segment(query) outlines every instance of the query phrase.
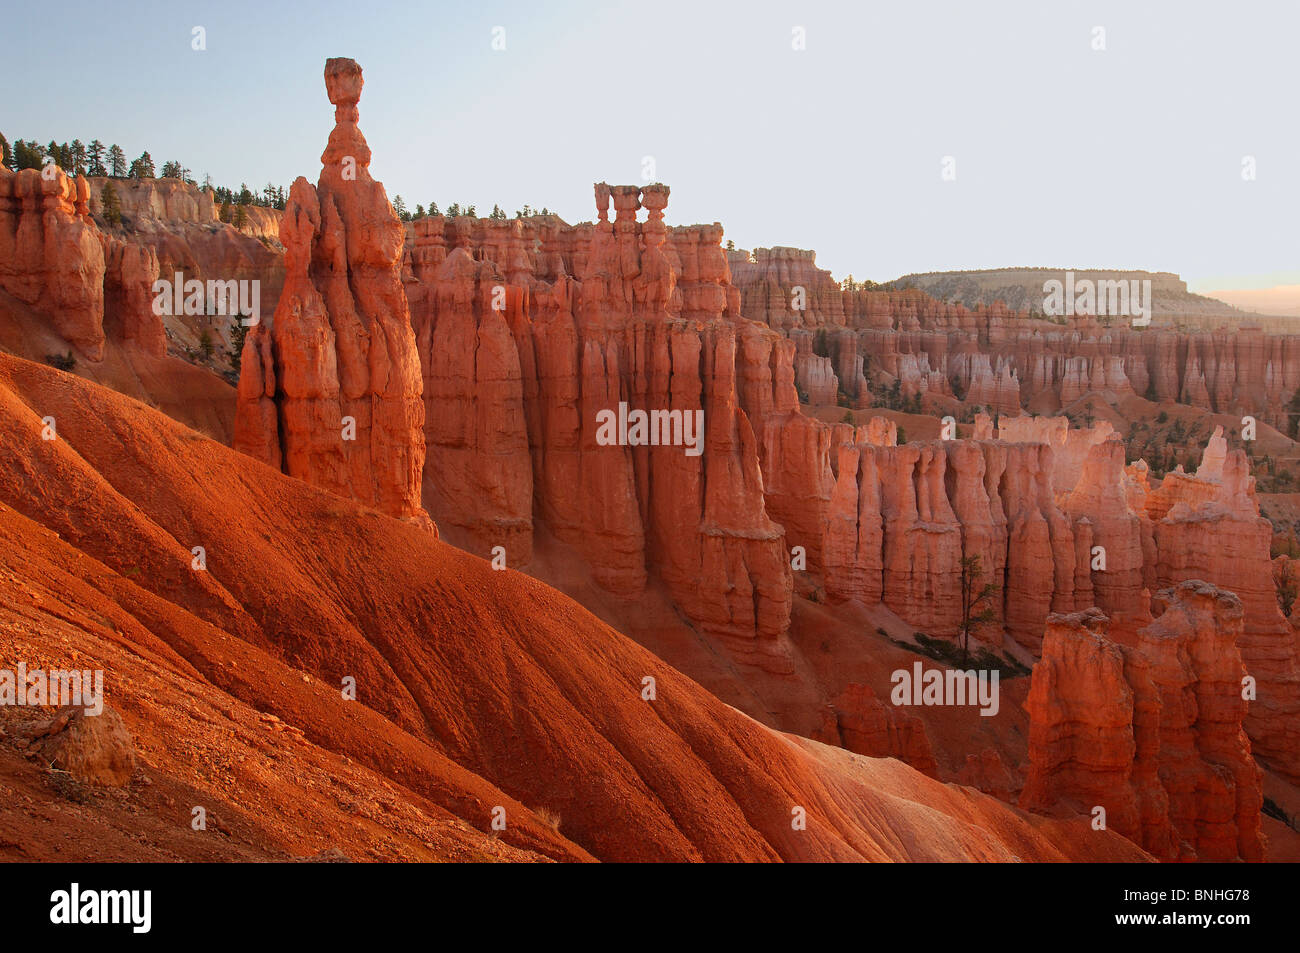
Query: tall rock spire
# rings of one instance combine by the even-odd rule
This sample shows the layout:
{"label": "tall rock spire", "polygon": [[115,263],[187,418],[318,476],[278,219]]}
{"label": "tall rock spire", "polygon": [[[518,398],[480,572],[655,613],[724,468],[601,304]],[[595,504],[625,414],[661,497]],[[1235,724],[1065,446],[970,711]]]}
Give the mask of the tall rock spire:
{"label": "tall rock spire", "polygon": [[404,231],[381,185],[369,175],[370,150],[356,123],[363,81],[361,67],[349,58],[328,59],[324,76],[336,123],[322,157],[323,168],[316,188],[301,176],[293,184],[280,227],[287,269],[285,285],[270,325],[253,328],[245,339],[234,446],[287,473],[392,515],[432,526],[420,500],[425,449],[422,374],[400,270]]}

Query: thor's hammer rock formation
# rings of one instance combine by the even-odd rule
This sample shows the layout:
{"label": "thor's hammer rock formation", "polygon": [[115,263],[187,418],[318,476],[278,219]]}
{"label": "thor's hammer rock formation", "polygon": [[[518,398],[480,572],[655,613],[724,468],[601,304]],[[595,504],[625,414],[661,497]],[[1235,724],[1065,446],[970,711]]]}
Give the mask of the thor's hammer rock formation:
{"label": "thor's hammer rock formation", "polygon": [[336,58],[326,61],[325,82],[337,121],[321,159],[323,168],[316,188],[300,177],[294,182],[280,228],[288,275],[270,326],[255,326],[247,336],[242,355],[235,447],[293,476],[398,517],[433,526],[420,501],[425,450],[422,375],[400,273],[404,232],[381,184],[369,175],[370,150],[357,125],[362,70],[352,59]]}

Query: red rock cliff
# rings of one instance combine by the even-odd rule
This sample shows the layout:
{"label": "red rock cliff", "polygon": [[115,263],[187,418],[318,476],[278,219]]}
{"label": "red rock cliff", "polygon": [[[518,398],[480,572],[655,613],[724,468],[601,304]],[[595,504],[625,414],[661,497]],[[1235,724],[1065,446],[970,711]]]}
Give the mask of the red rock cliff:
{"label": "red rock cliff", "polygon": [[73,180],[52,164],[41,170],[29,169],[14,173],[0,167],[0,288],[48,315],[54,330],[91,360],[101,360],[104,353],[104,252],[88,209],[89,186],[83,176]]}
{"label": "red rock cliff", "polygon": [[1121,645],[1107,638],[1108,619],[1098,610],[1050,618],[1026,707],[1030,715],[1029,772],[1020,802],[1028,810],[1094,813],[1096,806],[1106,809],[1106,824],[1164,860],[1263,860],[1263,846],[1260,835],[1261,777],[1243,726],[1247,705],[1241,694],[1245,670],[1236,644],[1243,630],[1242,602],[1233,595],[1202,582],[1190,581],[1161,592],[1155,607],[1159,617],[1140,631],[1136,646]]}
{"label": "red rock cliff", "polygon": [[[778,642],[788,626],[792,581],[782,528],[766,512],[758,430],[765,414],[796,408],[791,351],[774,333],[740,318],[717,225],[668,228],[663,219],[668,187],[600,186],[596,187],[599,222],[570,227],[551,217],[509,222],[428,217],[410,229],[408,290],[426,382],[428,459],[425,490],[434,516],[461,532],[467,545],[483,553],[500,544],[516,562],[530,557],[533,516],[585,555],[599,584],[628,598],[641,594],[652,574],[661,579],[689,619],[766,665],[785,665]],[[668,422],[667,440],[604,441],[600,420],[630,412],[661,413]]]}

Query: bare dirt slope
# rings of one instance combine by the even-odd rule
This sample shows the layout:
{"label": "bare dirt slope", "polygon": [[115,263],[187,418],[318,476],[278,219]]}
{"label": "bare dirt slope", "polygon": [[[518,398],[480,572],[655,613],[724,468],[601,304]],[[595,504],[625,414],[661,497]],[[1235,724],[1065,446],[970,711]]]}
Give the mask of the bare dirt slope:
{"label": "bare dirt slope", "polygon": [[[973,790],[940,784],[895,761],[864,758],[775,732],[732,709],[555,590],[513,571],[500,572],[419,530],[281,475],[122,395],[45,366],[0,354],[0,662],[105,668],[106,697],[134,733],[140,765],[130,787],[111,793],[59,792],[22,748],[35,711],[3,709],[0,780],[9,809],[0,814],[0,856],[31,859],[262,858],[314,855],[333,846],[359,858],[689,860],[987,860],[1140,859],[1144,855],[1117,835],[1026,815]],[[194,804],[206,804],[219,823],[202,836],[187,824]],[[493,805],[505,806],[509,827],[498,839],[486,834]],[[357,702],[345,701],[338,688],[345,677],[356,678]],[[42,440],[42,417],[55,417],[58,439]],[[657,679],[655,702],[640,697],[644,676]],[[792,830],[792,808],[806,809],[807,830]],[[191,568],[195,546],[205,549],[206,571]]]}

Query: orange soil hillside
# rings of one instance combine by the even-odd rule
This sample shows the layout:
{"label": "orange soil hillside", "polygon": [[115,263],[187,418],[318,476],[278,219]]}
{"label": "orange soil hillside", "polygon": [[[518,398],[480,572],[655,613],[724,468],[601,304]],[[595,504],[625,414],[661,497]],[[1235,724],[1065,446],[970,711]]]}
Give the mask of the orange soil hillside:
{"label": "orange soil hillside", "polygon": [[[117,393],[47,367],[0,355],[0,647],[3,662],[105,668],[105,697],[135,735],[138,770],[129,788],[75,805],[49,798],[39,766],[23,756],[22,737],[34,712],[9,708],[0,745],[0,788],[20,809],[0,813],[0,856],[31,859],[114,857],[203,859],[310,856],[332,847],[359,858],[707,860],[1113,860],[1146,859],[1131,843],[1113,834],[1026,814],[969,789],[943,785],[896,761],[871,759],[771,731],[729,707],[564,596],[515,571],[497,571],[419,529],[284,476]],[[203,834],[188,827],[190,804],[206,804],[221,823]],[[510,825],[498,838],[487,835],[493,805],[504,806]],[[358,702],[345,701],[337,688],[345,676],[356,677]],[[55,417],[57,440],[42,440],[42,417]],[[807,830],[791,829],[794,806],[807,809]],[[640,698],[644,676],[656,678],[656,701]],[[196,546],[206,549],[206,572],[190,568]]]}

